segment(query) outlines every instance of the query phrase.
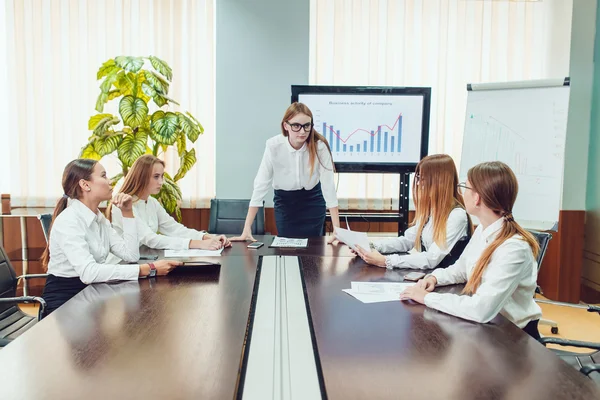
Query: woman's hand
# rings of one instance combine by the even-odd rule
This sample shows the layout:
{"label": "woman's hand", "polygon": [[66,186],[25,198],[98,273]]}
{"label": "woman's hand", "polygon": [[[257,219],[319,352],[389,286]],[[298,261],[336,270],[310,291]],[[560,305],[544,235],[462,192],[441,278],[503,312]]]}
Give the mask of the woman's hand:
{"label": "woman's hand", "polygon": [[251,229],[249,228],[244,228],[243,232],[240,236],[232,237],[229,240],[233,242],[236,241],[245,241],[249,240],[253,242],[254,242],[258,241],[252,236]]}
{"label": "woman's hand", "polygon": [[373,265],[381,267],[386,267],[386,258],[380,253],[375,249],[368,251],[364,249],[358,245],[356,245],[355,252],[357,254],[367,263]]}

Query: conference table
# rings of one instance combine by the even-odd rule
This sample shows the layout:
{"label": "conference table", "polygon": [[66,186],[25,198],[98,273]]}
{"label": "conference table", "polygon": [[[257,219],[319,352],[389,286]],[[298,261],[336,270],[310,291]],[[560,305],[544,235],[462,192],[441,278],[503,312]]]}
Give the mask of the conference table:
{"label": "conference table", "polygon": [[[272,382],[259,382],[260,398],[402,399],[600,399],[600,392],[593,383],[500,315],[488,324],[477,324],[441,313],[413,302],[396,301],[366,304],[343,292],[354,281],[401,282],[406,271],[369,266],[353,255],[344,244],[328,245],[324,237],[310,238],[308,247],[300,249],[269,248],[273,236],[255,236],[266,245],[256,250],[248,249],[245,243],[235,243],[218,257],[219,267],[194,269],[183,267],[166,276],[130,282],[107,283],[90,285],[52,314],[0,351],[0,399],[253,399],[248,379],[266,371],[251,372],[250,364],[260,362],[270,364],[268,357],[252,349],[266,334],[257,325],[260,286],[266,285],[266,273],[279,274],[273,260],[297,261],[308,326],[310,351],[301,351],[315,366],[318,396],[292,396],[286,388],[271,389]],[[271,373],[303,386],[302,379],[281,372]],[[449,286],[437,290],[459,293],[461,286]],[[142,253],[163,256],[163,251],[143,249]]]}

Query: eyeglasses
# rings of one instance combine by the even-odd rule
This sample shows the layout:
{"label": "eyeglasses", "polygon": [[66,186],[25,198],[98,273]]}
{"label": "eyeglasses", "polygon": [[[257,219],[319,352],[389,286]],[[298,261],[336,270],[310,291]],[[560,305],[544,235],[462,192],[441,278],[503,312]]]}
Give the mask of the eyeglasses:
{"label": "eyeglasses", "polygon": [[302,128],[306,132],[310,132],[314,124],[311,122],[305,124],[293,123],[286,121],[286,122],[294,132],[299,132]]}
{"label": "eyeglasses", "polygon": [[466,183],[467,182],[462,182],[457,185],[459,193],[462,195],[464,194],[465,190],[470,189],[468,190],[472,190],[472,188],[467,186]]}
{"label": "eyeglasses", "polygon": [[420,174],[418,173],[416,173],[414,177],[415,184],[416,183],[418,184],[421,180],[422,179]]}

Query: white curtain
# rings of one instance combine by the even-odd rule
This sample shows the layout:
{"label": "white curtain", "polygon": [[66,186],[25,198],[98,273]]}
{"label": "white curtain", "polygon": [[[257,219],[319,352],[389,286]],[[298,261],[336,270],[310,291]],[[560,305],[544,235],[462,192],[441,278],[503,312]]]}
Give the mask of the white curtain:
{"label": "white curtain", "polygon": [[[0,5],[0,86],[4,92],[0,99],[0,136],[0,193],[11,193],[13,206],[53,206],[62,193],[61,177],[64,166],[77,156],[91,134],[87,129],[88,118],[93,115],[100,82],[96,80],[96,73],[102,62],[120,55],[145,56],[154,55],[166,61],[173,69],[173,78],[169,95],[182,105],[171,109],[191,112],[204,126],[205,132],[195,144],[198,163],[180,183],[184,198],[183,206],[199,207],[206,206],[215,193],[214,84],[214,0],[3,0]],[[116,156],[108,156],[101,161],[111,177],[120,171]],[[164,156],[168,172],[175,173],[179,165],[178,156],[170,153]],[[106,110],[116,112],[116,104]]]}
{"label": "white curtain", "polygon": [[[326,85],[379,86],[426,86],[432,88],[429,153],[450,153],[459,167],[466,103],[466,83],[558,78],[568,76],[569,62],[572,0],[515,1],[467,0],[311,0],[310,84]],[[363,209],[367,208],[384,209],[398,209],[398,175],[364,174],[340,174],[338,193],[341,208]]]}

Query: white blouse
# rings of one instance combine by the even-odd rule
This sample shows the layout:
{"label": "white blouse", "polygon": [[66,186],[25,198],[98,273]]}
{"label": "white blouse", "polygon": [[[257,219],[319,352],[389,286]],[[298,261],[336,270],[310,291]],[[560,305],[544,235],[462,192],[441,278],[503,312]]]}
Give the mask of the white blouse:
{"label": "white blouse", "polygon": [[327,209],[339,206],[335,188],[332,158],[325,144],[319,140],[317,147],[318,156],[316,160],[312,176],[310,175],[309,152],[305,143],[299,150],[294,149],[290,144],[287,137],[280,134],[267,140],[264,154],[254,182],[254,189],[250,203],[251,207],[261,207],[271,185],[276,190],[294,191],[304,189],[308,190],[312,189],[320,182]]}
{"label": "white blouse", "polygon": [[423,228],[421,238],[416,237],[418,226],[414,225],[407,229],[402,237],[381,240],[373,243],[375,249],[383,253],[402,252],[407,252],[415,247],[416,241],[422,239],[424,245],[427,251],[415,252],[411,254],[404,255],[392,254],[386,256],[386,267],[391,268],[395,267],[399,268],[416,269],[432,269],[437,267],[460,239],[467,235],[469,228],[467,214],[464,209],[457,207],[449,214],[446,226],[446,246],[443,248],[438,246],[433,239],[434,230],[433,225],[433,220],[431,217]]}
{"label": "white blouse", "polygon": [[[458,317],[482,323],[488,322],[500,313],[520,328],[524,327],[531,321],[541,318],[541,310],[534,300],[537,277],[537,264],[530,247],[520,236],[516,235],[501,244],[494,252],[483,274],[481,284],[473,295],[459,295],[447,293],[429,293],[424,297],[427,306]],[[484,230],[480,224],[458,261],[450,267],[433,271],[432,275],[436,277],[438,286],[465,283],[472,274],[476,263],[488,245],[492,243],[505,221],[501,218]]]}
{"label": "white blouse", "polygon": [[48,273],[59,277],[79,277],[83,283],[87,284],[119,280],[137,280],[139,275],[139,265],[104,264],[110,252],[128,262],[136,262],[139,258],[139,249],[136,225],[134,218],[125,218],[123,222],[123,234],[122,238],[112,227],[110,223],[99,210],[95,213],[78,200],[70,199],[67,208],[54,220],[50,234],[49,243],[50,256],[48,267]]}
{"label": "white blouse", "polygon": [[[149,196],[147,201],[139,200],[133,203],[133,211],[137,225],[139,240],[139,244],[155,249],[168,249],[177,250],[188,249],[191,240],[202,240],[206,232],[187,228],[178,222],[168,214],[161,204],[154,197]],[[121,210],[116,207],[111,207],[111,214],[113,226],[117,232],[123,232],[123,219]]]}

